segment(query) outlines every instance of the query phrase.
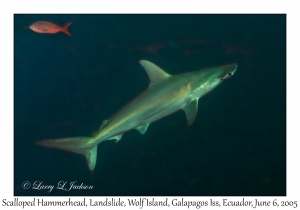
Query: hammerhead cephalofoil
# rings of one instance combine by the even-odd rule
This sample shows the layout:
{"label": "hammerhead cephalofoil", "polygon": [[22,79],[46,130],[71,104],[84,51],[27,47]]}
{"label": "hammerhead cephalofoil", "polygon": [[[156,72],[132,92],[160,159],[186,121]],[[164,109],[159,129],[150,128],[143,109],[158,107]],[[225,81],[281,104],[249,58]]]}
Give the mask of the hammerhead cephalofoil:
{"label": "hammerhead cephalofoil", "polygon": [[153,122],[171,114],[181,109],[185,111],[189,126],[193,123],[197,114],[198,104],[197,100],[220,84],[223,80],[232,76],[235,72],[237,68],[237,64],[231,64],[175,75],[171,75],[167,73],[159,67],[149,61],[141,60],[140,63],[146,71],[150,80],[150,86],[142,93],[108,120],[104,120],[99,130],[95,136],[91,137],[78,137],[46,140],[35,142],[40,145],[65,150],[85,155],[88,163],[89,169],[93,171],[95,167],[97,159],[97,147],[102,141],[115,139],[119,141],[124,133],[135,128],[142,134],[146,132],[149,125]]}

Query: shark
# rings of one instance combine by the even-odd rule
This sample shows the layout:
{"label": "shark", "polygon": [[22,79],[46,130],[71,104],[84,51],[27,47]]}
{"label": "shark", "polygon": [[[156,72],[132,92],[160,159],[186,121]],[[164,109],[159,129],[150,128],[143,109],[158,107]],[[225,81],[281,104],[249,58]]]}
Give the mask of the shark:
{"label": "shark", "polygon": [[140,64],[145,70],[148,75],[150,82],[148,88],[125,106],[110,118],[106,120],[104,120],[99,130],[93,136],[83,137],[75,137],[37,141],[36,144],[47,147],[59,149],[84,155],[87,161],[89,169],[93,171],[96,165],[97,157],[97,148],[100,143],[107,140],[115,140],[117,143],[122,138],[123,134],[133,129],[135,129],[144,135],[150,124],[175,112],[182,110],[185,112],[188,126],[194,122],[198,111],[198,100],[203,96],[221,84],[224,80],[233,76],[237,68],[237,64],[235,63],[225,65],[174,75],[168,73],[158,66],[151,62],[146,60],[139,60]]}

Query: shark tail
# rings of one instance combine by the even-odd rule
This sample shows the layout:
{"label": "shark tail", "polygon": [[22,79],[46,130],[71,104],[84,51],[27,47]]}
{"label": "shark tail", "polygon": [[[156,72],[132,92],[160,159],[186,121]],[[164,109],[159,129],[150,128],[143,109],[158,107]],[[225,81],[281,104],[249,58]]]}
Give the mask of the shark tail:
{"label": "shark tail", "polygon": [[90,170],[93,171],[95,167],[97,158],[97,145],[93,145],[89,144],[93,141],[93,138],[89,137],[73,137],[73,138],[53,139],[49,140],[37,141],[36,144],[41,145],[47,147],[59,149],[77,153],[79,154],[83,154],[86,158]]}

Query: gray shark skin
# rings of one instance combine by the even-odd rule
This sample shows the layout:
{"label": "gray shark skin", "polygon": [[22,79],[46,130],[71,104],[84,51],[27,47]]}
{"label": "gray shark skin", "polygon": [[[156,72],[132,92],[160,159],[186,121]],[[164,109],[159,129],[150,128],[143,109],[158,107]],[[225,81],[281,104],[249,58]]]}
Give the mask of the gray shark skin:
{"label": "gray shark skin", "polygon": [[88,163],[89,169],[93,171],[95,167],[97,159],[97,147],[102,141],[115,139],[118,143],[124,133],[130,130],[135,129],[144,134],[150,124],[181,109],[185,111],[187,120],[189,126],[193,123],[197,114],[198,104],[198,100],[207,93],[212,90],[226,79],[232,76],[235,72],[237,68],[237,64],[231,64],[175,75],[171,75],[167,73],[159,67],[149,61],[141,60],[140,63],[146,71],[150,79],[150,83],[148,88],[108,120],[104,120],[97,134],[92,137],[78,137],[46,140],[35,142],[39,145],[65,150],[81,154],[85,156]]}

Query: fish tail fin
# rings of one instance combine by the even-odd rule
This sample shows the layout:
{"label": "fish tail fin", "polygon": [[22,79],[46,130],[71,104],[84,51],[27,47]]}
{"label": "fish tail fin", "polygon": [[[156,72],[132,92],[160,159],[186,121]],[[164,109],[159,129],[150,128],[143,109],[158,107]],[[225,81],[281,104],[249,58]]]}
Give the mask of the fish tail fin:
{"label": "fish tail fin", "polygon": [[61,27],[61,31],[70,36],[73,36],[69,33],[68,28],[72,23],[73,22],[70,22],[65,25],[66,26]]}
{"label": "fish tail fin", "polygon": [[53,139],[49,140],[37,141],[36,144],[41,145],[47,147],[59,149],[68,151],[80,154],[83,154],[86,158],[90,170],[93,171],[95,167],[97,159],[97,145],[90,145],[93,140],[93,138],[89,137],[75,137],[73,138]]}

